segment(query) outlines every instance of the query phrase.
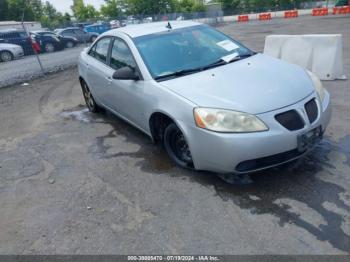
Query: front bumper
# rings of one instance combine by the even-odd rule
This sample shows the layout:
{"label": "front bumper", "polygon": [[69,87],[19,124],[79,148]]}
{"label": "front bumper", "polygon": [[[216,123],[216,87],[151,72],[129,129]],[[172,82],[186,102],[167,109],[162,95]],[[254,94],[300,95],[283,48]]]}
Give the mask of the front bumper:
{"label": "front bumper", "polygon": [[[321,125],[323,133],[329,124],[331,114],[330,97],[327,91],[322,105],[315,92],[313,94],[293,105],[277,110],[257,115],[262,120],[268,125],[269,130],[265,132],[235,134],[219,133],[209,131],[193,126],[183,126],[182,128],[186,135],[196,169],[222,173],[248,173],[257,171],[268,168],[288,162],[298,158],[308,151],[298,152],[298,136],[299,136]],[[282,126],[275,118],[276,115],[293,109],[297,111],[305,122],[304,128],[295,131],[291,131]],[[311,99],[315,99],[318,109],[318,118],[311,124],[304,110],[305,106]],[[255,160],[259,160],[257,165],[251,165]],[[248,163],[244,168],[241,167]]]}

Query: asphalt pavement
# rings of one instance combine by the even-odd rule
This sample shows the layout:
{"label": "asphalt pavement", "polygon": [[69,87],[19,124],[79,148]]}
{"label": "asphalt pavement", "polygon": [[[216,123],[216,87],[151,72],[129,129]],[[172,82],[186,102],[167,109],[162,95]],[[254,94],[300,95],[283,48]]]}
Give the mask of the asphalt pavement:
{"label": "asphalt pavement", "polygon": [[[76,67],[31,81],[26,87],[20,84],[0,89],[0,254],[350,254],[350,102],[349,81],[330,81],[323,83],[332,95],[333,117],[323,142],[309,155],[295,163],[251,175],[248,184],[228,184],[213,174],[180,169],[170,161],[161,146],[152,144],[149,138],[131,126],[109,113],[92,114],[87,111],[81,92]],[[255,50],[262,51],[265,35],[274,34],[343,33],[345,74],[350,78],[350,16],[331,16],[325,18],[307,17],[285,20],[226,25],[218,28]]]}
{"label": "asphalt pavement", "polygon": [[[35,55],[27,56],[22,58],[4,63],[0,63],[0,88],[6,86],[26,82],[30,80],[41,76],[43,72]],[[77,65],[77,61],[80,53],[87,45],[83,44],[76,47],[56,52],[40,54],[39,58],[42,64],[45,74],[57,72]]]}

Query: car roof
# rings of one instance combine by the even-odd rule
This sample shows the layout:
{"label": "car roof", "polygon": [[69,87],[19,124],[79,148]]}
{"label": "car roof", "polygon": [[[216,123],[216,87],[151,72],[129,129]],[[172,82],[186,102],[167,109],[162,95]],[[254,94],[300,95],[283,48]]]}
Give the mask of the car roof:
{"label": "car roof", "polygon": [[167,26],[169,22],[173,30],[174,29],[179,29],[198,25],[202,25],[201,23],[190,21],[165,21],[161,22],[149,23],[133,25],[128,25],[128,26],[115,29],[108,31],[107,35],[112,35],[117,33],[118,32],[122,32],[128,35],[133,38],[141,36],[146,35],[157,33],[165,32],[169,30]]}

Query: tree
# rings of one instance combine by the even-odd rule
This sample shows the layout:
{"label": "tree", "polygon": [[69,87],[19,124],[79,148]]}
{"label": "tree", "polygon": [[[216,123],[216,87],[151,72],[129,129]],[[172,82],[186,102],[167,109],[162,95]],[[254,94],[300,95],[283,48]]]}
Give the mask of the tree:
{"label": "tree", "polygon": [[127,13],[131,14],[150,15],[163,14],[171,12],[175,10],[175,1],[173,0],[127,0],[126,3]]}
{"label": "tree", "polygon": [[7,0],[0,0],[0,21],[3,21],[7,20],[8,7],[8,3]]}
{"label": "tree", "polygon": [[73,0],[73,4],[71,7],[72,10],[74,14],[74,16],[77,20],[82,21],[98,17],[99,15],[98,11],[93,6],[89,4],[87,5],[84,4],[83,0]]}
{"label": "tree", "polygon": [[177,0],[179,1],[175,1],[176,11],[179,12],[185,13],[188,12],[202,12],[206,10],[205,6],[204,5],[201,1],[191,0]]}
{"label": "tree", "polygon": [[242,0],[220,0],[221,5],[222,3],[222,8],[226,15],[227,14],[233,14],[236,10],[239,5],[240,5],[241,1]]}
{"label": "tree", "polygon": [[118,17],[121,13],[122,12],[120,8],[120,4],[118,0],[105,0],[106,4],[101,6],[100,12],[102,16],[109,18],[114,18]]}

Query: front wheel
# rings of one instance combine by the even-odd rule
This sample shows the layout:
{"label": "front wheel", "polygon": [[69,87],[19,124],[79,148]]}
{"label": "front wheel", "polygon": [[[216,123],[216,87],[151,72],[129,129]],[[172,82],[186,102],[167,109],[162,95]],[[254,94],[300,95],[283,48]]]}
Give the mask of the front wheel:
{"label": "front wheel", "polygon": [[97,105],[89,88],[85,82],[86,81],[82,81],[81,83],[83,95],[87,106],[90,112],[96,113],[100,111],[100,107]]}
{"label": "front wheel", "polygon": [[191,153],[188,145],[183,134],[180,129],[176,126],[177,125],[173,123],[166,127],[164,134],[164,146],[170,158],[179,166],[183,168],[193,168],[193,162]]}
{"label": "front wheel", "polygon": [[13,56],[11,52],[7,51],[4,51],[0,52],[0,61],[5,62],[7,62],[13,60],[14,57]]}

